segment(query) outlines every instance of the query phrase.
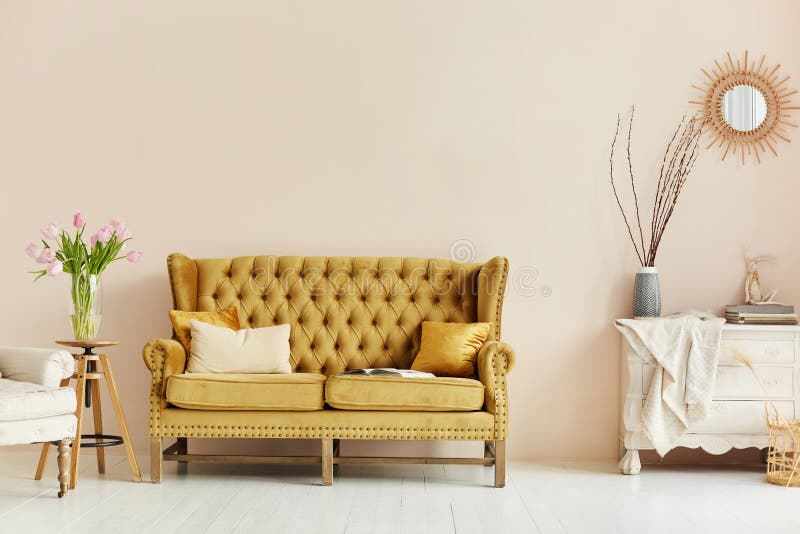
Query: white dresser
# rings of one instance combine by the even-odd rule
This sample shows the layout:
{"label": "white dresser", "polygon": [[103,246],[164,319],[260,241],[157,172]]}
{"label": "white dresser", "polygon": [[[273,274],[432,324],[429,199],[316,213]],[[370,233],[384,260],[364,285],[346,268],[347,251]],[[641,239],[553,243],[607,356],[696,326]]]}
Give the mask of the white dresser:
{"label": "white dresser", "polygon": [[[765,416],[765,399],[772,399],[784,418],[798,418],[800,414],[800,326],[763,326],[725,324],[723,328],[716,382],[711,412],[708,418],[689,430],[678,443],[679,447],[701,448],[711,454],[721,454],[733,448],[767,448],[767,430]],[[620,469],[625,474],[638,474],[641,469],[638,450],[652,450],[653,446],[642,430],[641,413],[654,370],[653,361],[643,361],[622,336],[621,349],[621,407],[620,430],[621,456]],[[758,384],[750,371],[735,358],[736,351],[740,351],[752,361],[763,389]]]}

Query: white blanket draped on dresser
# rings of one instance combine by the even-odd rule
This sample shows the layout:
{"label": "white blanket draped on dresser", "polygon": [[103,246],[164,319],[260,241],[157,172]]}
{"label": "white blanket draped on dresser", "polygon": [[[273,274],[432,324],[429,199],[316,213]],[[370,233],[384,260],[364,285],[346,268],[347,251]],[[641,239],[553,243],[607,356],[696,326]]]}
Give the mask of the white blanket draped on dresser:
{"label": "white blanket draped on dresser", "polygon": [[643,319],[620,319],[616,321],[616,326],[626,338],[631,346],[642,359],[653,359],[657,365],[642,412],[642,422],[644,430],[661,457],[671,450],[693,422],[701,421],[708,415],[714,388],[723,319],[704,314],[679,314],[663,318]]}

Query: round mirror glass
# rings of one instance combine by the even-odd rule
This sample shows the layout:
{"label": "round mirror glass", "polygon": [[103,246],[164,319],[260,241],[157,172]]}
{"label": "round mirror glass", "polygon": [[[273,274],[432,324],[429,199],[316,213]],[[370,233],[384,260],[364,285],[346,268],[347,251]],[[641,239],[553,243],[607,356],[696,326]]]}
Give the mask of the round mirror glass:
{"label": "round mirror glass", "polygon": [[735,86],[724,94],[722,105],[722,114],[726,123],[735,130],[742,132],[750,132],[760,127],[767,115],[767,104],[764,95],[756,88],[750,85],[743,84]]}

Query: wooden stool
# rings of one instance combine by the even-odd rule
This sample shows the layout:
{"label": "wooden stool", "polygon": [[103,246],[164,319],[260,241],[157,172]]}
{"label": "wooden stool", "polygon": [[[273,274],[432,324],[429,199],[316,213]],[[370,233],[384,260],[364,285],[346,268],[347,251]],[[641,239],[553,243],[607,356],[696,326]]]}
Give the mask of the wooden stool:
{"label": "wooden stool", "polygon": [[[70,489],[74,489],[76,485],[81,447],[96,447],[98,471],[101,475],[105,473],[105,464],[104,447],[110,446],[123,445],[129,462],[134,481],[141,482],[141,476],[132,447],[126,423],[120,402],[109,359],[106,354],[95,354],[92,349],[118,345],[119,341],[65,340],[59,340],[55,342],[69,347],[76,347],[84,349],[83,354],[72,354],[77,364],[76,373],[60,382],[62,387],[67,386],[72,378],[76,379],[77,408],[75,414],[77,418],[76,438],[73,442],[70,472]],[[121,436],[103,434],[99,382],[105,378],[120,430]],[[94,427],[95,434],[81,434],[84,407],[93,409]],[[35,476],[36,481],[41,479],[51,443],[44,443]],[[97,361],[102,365],[102,371],[97,371]],[[84,444],[81,440],[95,440]]]}

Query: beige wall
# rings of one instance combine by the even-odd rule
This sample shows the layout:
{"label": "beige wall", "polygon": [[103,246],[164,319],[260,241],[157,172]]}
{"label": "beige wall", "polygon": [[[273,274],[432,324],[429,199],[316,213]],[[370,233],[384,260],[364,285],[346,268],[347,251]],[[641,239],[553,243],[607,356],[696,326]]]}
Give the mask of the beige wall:
{"label": "beige wall", "polygon": [[[103,336],[124,341],[112,354],[138,450],[147,451],[146,402],[148,375],[139,354],[148,337],[170,335],[166,311],[170,304],[164,258],[172,250],[198,256],[277,254],[446,256],[454,240],[469,239],[480,258],[508,255],[517,281],[524,266],[537,269],[536,296],[525,296],[512,284],[504,312],[504,337],[518,349],[519,363],[512,376],[512,458],[611,457],[616,454],[619,343],[610,319],[628,313],[635,260],[608,188],[607,157],[616,113],[638,104],[633,156],[642,180],[651,179],[663,146],[691,96],[689,84],[701,82],[698,69],[726,50],[765,52],[800,83],[797,27],[800,3],[788,0],[757,7],[751,2],[608,2],[344,1],[268,2],[146,1],[38,2],[1,0],[0,5],[0,173],[4,198],[0,231],[0,248],[4,253],[0,340],[5,344],[45,345],[67,334],[65,279],[32,284],[23,248],[51,218],[65,224],[80,209],[94,226],[115,215],[127,221],[146,256],[140,265],[118,264],[107,274]],[[799,299],[796,203],[800,193],[798,137],[761,166],[719,162],[719,153],[704,153],[688,185],[659,257],[665,311],[715,308],[740,299],[745,244],[779,256],[780,262],[764,267],[762,279],[790,303]]]}

